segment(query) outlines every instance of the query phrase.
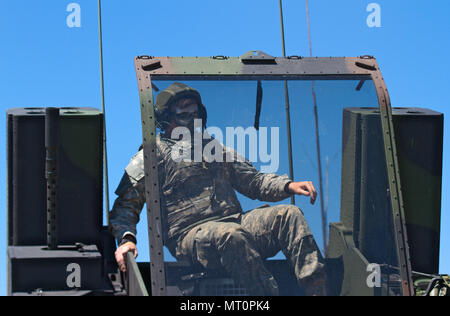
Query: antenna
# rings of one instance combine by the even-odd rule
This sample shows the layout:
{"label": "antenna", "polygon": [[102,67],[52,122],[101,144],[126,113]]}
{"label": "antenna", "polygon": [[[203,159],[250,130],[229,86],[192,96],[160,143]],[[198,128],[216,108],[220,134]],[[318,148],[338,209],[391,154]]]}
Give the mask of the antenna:
{"label": "antenna", "polygon": [[101,96],[103,119],[103,164],[104,174],[105,184],[104,182],[105,188],[105,197],[106,219],[107,225],[109,226],[109,197],[108,174],[107,154],[106,137],[106,113],[105,108],[104,85],[103,60],[102,34],[101,4],[101,0],[98,0],[98,9],[99,31],[99,43],[100,65],[100,69],[101,91]]}
{"label": "antenna", "polygon": [[[290,107],[288,87],[286,79],[284,83],[285,93],[286,113],[287,131],[288,145],[289,167],[289,176],[291,180],[294,180],[293,162],[292,147],[291,126],[290,121],[291,123],[290,116]],[[286,58],[285,46],[284,27],[283,15],[282,4],[282,0],[279,0],[280,15],[281,27],[281,33],[282,43],[283,57]],[[295,197],[293,194],[291,197],[291,204],[295,206]]]}
{"label": "antenna", "polygon": [[[320,149],[319,128],[318,109],[317,104],[317,98],[314,87],[314,81],[312,81],[311,89],[313,98],[313,104],[315,123],[315,127],[316,145],[318,165],[319,181],[319,195],[321,211],[322,228],[323,240],[324,252],[326,256],[327,252],[328,244],[327,242],[328,238],[327,227],[327,211],[324,206],[323,187],[323,177],[322,172],[321,153]],[[308,29],[308,35],[309,49],[310,57],[312,57],[312,52],[311,31],[310,24],[309,7],[308,0],[306,0],[307,25]]]}
{"label": "antenna", "polygon": [[[326,255],[327,249],[327,216],[326,211],[324,208],[323,189],[322,170],[319,135],[318,115],[317,100],[314,85],[314,81],[312,81],[312,93],[314,105],[315,131],[318,166],[319,180],[319,195],[321,210],[322,228],[324,251]],[[290,179],[294,180],[292,149],[291,127],[290,120],[290,107],[288,87],[287,80],[285,80],[285,91],[286,113],[288,145],[289,165],[289,171]],[[282,0],[279,0],[280,14],[283,57],[286,58],[284,27],[282,3]],[[308,29],[309,53],[312,58],[312,51],[310,25],[309,10],[308,0],[306,0],[307,21]],[[294,196],[291,196],[291,204],[295,206],[295,200]]]}

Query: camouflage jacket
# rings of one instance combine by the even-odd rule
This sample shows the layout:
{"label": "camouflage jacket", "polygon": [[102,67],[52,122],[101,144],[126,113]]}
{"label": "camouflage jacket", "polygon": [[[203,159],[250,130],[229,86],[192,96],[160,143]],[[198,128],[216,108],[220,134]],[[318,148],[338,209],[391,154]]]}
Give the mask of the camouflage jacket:
{"label": "camouflage jacket", "polygon": [[[273,202],[280,201],[290,196],[285,190],[286,185],[291,181],[287,175],[265,174],[257,171],[252,164],[234,151],[222,145],[223,155],[231,155],[234,159],[230,163],[225,157],[223,162],[194,162],[174,161],[172,154],[172,150],[177,141],[158,135],[157,140],[158,171],[159,175],[162,212],[165,228],[165,240],[171,242],[190,229],[206,221],[222,219],[228,216],[238,216],[242,213],[242,209],[234,190],[252,199]],[[140,213],[145,202],[144,163],[143,150],[140,150],[131,160],[115,193],[118,195],[110,214],[110,229],[116,239],[120,240],[125,234],[130,233],[136,236],[136,225],[139,220]]]}

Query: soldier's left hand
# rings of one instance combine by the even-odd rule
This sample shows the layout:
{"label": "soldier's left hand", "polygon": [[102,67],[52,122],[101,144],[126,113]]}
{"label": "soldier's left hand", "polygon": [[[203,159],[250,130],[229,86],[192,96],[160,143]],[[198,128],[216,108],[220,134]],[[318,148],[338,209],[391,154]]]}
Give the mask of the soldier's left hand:
{"label": "soldier's left hand", "polygon": [[312,182],[310,181],[304,181],[302,182],[291,182],[288,187],[289,191],[294,194],[302,195],[306,196],[310,196],[310,200],[311,204],[314,204],[317,197],[317,192]]}

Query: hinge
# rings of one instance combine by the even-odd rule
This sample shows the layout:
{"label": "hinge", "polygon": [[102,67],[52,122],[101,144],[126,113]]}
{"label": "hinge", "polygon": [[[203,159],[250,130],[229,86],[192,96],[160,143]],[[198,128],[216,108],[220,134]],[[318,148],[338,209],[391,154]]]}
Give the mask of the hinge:
{"label": "hinge", "polygon": [[137,59],[153,59],[153,56],[143,55],[139,55],[141,56],[137,56]]}
{"label": "hinge", "polygon": [[300,60],[304,58],[303,56],[293,55],[292,56],[288,56],[287,59],[294,60]]}
{"label": "hinge", "polygon": [[221,55],[215,55],[217,56],[213,56],[210,58],[217,60],[227,60],[229,57]]}

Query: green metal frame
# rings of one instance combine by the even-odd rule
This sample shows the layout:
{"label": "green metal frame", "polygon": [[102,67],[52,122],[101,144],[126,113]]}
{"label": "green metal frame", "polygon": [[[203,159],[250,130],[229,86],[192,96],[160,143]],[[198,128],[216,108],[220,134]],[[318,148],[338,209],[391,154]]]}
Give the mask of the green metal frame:
{"label": "green metal frame", "polygon": [[139,270],[139,268],[135,260],[134,256],[132,252],[128,252],[126,256],[126,264],[127,268],[126,275],[126,288],[128,296],[149,296],[148,292],[145,286],[145,282],[143,281],[142,276]]}
{"label": "green metal frame", "polygon": [[161,230],[161,211],[159,203],[158,178],[156,173],[150,171],[157,170],[156,149],[156,131],[154,117],[153,93],[151,80],[245,80],[254,79],[275,80],[292,79],[315,80],[373,80],[378,98],[384,139],[385,153],[391,199],[403,294],[408,297],[414,295],[411,267],[401,188],[389,94],[376,59],[371,56],[351,57],[337,57],[306,58],[295,56],[284,58],[276,58],[259,51],[251,51],[240,57],[227,57],[223,56],[205,57],[161,57],[139,56],[135,58],[135,64],[139,88],[144,149],[144,161],[146,176],[146,189],[147,207],[149,222],[149,234],[151,263],[152,295],[166,295],[166,284],[162,252],[163,246]]}
{"label": "green metal frame", "polygon": [[159,190],[159,181],[157,172],[156,137],[155,115],[154,111],[153,98],[150,77],[145,71],[147,63],[142,62],[148,60],[141,57],[136,59],[135,65],[138,78],[141,108],[142,131],[143,139],[144,162],[146,197],[148,227],[150,254],[151,263],[150,267],[152,286],[151,292],[153,296],[163,296],[167,294],[163,249],[163,244],[160,201]]}

